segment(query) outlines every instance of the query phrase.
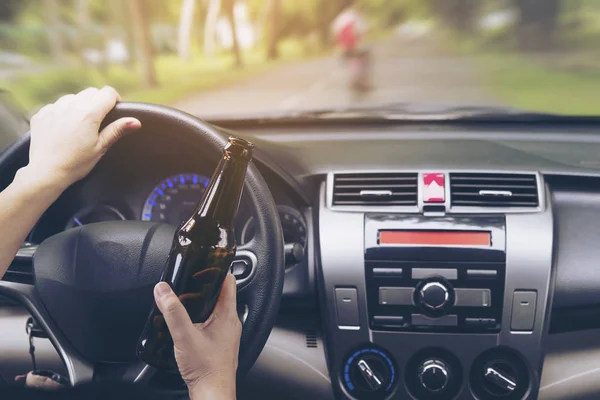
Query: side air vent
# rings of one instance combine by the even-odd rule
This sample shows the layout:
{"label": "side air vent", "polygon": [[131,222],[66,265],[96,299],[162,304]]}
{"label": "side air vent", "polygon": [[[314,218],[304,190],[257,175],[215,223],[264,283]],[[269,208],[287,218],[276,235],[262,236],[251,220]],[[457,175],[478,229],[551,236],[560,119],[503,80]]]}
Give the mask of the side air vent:
{"label": "side air vent", "polygon": [[308,330],[310,331],[306,331],[305,335],[306,339],[306,347],[309,348],[318,348],[318,344],[316,332]]}
{"label": "side air vent", "polygon": [[417,173],[369,173],[345,174],[334,174],[333,195],[332,204],[339,206],[413,206],[417,204]]}
{"label": "side air vent", "polygon": [[537,207],[539,204],[539,197],[536,174],[508,174],[486,173],[450,173],[451,206],[489,207]]}
{"label": "side air vent", "polygon": [[33,270],[32,265],[33,255],[35,252],[36,246],[31,246],[20,249],[6,272],[2,280],[12,282],[28,284],[33,284]]}

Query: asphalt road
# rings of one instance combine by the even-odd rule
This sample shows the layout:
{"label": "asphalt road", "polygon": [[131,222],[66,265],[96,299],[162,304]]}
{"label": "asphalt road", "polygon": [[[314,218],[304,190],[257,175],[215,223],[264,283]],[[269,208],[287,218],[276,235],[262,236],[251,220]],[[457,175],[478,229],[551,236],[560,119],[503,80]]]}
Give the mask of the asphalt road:
{"label": "asphalt road", "polygon": [[333,56],[300,62],[296,64],[279,67],[266,73],[228,87],[200,93],[178,102],[173,106],[198,116],[231,115],[304,110],[403,102],[432,105],[498,105],[497,101],[489,92],[478,73],[475,60],[458,56],[443,48],[431,33],[419,38],[409,38],[396,34],[372,46],[373,62],[372,78],[374,89],[360,98],[352,95],[347,86],[347,73],[340,59]]}

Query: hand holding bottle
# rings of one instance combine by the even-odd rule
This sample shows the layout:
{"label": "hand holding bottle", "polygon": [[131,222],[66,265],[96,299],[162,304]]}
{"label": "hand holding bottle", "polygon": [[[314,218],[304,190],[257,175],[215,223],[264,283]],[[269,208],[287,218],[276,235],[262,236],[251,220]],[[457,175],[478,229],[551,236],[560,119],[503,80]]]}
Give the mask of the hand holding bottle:
{"label": "hand holding bottle", "polygon": [[164,317],[174,342],[175,356],[181,375],[187,385],[192,400],[201,399],[231,400],[235,399],[236,379],[236,373],[238,362],[238,353],[242,328],[236,310],[236,285],[235,278],[229,273],[223,284],[218,302],[211,316],[203,323],[193,324],[184,306],[167,283],[161,282],[156,285],[154,293],[156,304]]}

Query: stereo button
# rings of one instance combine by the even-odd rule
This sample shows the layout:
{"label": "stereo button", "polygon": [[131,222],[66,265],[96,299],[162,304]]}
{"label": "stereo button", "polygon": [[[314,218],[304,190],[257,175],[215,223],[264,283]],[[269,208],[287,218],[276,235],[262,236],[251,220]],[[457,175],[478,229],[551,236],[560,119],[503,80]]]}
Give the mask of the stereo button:
{"label": "stereo button", "polygon": [[412,279],[424,279],[439,276],[449,280],[457,280],[457,269],[439,268],[412,268]]}
{"label": "stereo button", "polygon": [[412,314],[411,318],[413,325],[422,326],[458,326],[458,320],[456,315],[445,315],[441,317],[437,318],[432,318],[419,314]]}
{"label": "stereo button", "polygon": [[414,290],[413,288],[397,287],[379,287],[379,304],[384,305],[413,305],[413,296]]}
{"label": "stereo button", "polygon": [[491,307],[491,289],[476,289],[454,288],[455,296],[455,306],[460,307]]}

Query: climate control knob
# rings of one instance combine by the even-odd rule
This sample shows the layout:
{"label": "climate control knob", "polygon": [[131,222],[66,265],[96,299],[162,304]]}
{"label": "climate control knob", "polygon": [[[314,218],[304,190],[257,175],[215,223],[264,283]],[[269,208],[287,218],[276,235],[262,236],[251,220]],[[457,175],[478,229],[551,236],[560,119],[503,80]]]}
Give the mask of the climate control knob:
{"label": "climate control knob", "polygon": [[441,310],[449,304],[450,300],[450,290],[443,282],[433,281],[432,282],[428,282],[423,285],[418,292],[418,298],[421,305],[430,310],[435,311]]}
{"label": "climate control knob", "polygon": [[450,369],[444,361],[437,359],[430,359],[423,362],[418,368],[417,375],[423,387],[430,392],[435,393],[443,391],[447,387],[451,377]]}
{"label": "climate control knob", "polygon": [[388,398],[394,387],[397,381],[397,372],[396,367],[390,356],[381,349],[368,347],[369,348],[359,349],[349,356],[344,365],[342,375],[345,388],[350,393],[353,398],[360,400],[380,400]]}

